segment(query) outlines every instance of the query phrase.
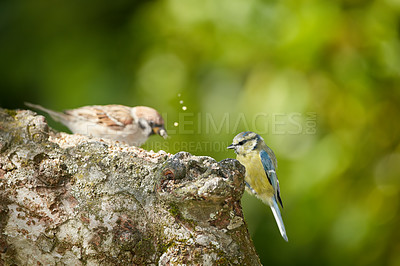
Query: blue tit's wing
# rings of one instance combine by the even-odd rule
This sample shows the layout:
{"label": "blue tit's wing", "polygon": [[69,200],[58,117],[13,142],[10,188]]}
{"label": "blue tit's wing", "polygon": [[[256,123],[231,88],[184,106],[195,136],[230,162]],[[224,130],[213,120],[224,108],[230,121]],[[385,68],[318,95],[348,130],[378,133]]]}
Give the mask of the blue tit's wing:
{"label": "blue tit's wing", "polygon": [[263,167],[266,174],[268,178],[269,182],[273,188],[275,192],[275,196],[282,207],[283,209],[283,204],[280,195],[279,181],[278,181],[273,161],[265,149],[260,151],[260,156]]}
{"label": "blue tit's wing", "polygon": [[271,184],[275,191],[277,191],[277,179],[276,175],[275,168],[269,155],[266,151],[262,150],[260,152],[260,156],[263,167],[266,174],[268,178],[270,184]]}

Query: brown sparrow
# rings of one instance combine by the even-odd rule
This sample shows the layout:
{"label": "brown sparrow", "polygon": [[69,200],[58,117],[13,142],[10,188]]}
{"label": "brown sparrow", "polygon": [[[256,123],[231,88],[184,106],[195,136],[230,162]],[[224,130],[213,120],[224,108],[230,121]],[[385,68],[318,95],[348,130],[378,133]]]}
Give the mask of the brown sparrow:
{"label": "brown sparrow", "polygon": [[39,105],[28,103],[24,103],[28,106],[48,113],[53,119],[62,123],[69,128],[71,132],[95,137],[113,139],[113,140],[122,141],[134,146],[140,146],[147,140],[150,135],[157,134],[161,136],[165,139],[168,135],[164,127],[164,121],[160,114],[155,109],[144,106],[129,107],[121,105],[101,105],[85,106],[80,108],[68,110],[61,112],[50,110]]}

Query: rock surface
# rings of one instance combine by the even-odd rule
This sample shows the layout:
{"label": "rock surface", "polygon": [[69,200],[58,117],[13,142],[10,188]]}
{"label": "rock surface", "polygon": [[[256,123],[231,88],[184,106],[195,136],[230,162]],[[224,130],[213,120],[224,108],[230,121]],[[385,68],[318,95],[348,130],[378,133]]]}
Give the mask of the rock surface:
{"label": "rock surface", "polygon": [[243,217],[240,200],[244,190],[244,168],[237,160],[229,159],[218,162],[210,157],[197,157],[185,152],[172,155],[162,151],[156,153],[112,141],[55,132],[48,127],[44,117],[30,111],[0,110],[0,265],[168,265],[187,264],[210,265],[260,265],[259,260],[251,240]]}

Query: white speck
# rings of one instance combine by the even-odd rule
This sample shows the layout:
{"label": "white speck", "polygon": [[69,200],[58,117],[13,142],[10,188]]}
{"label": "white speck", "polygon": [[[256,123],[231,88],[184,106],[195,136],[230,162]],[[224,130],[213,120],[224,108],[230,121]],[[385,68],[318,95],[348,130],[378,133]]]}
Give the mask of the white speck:
{"label": "white speck", "polygon": [[182,94],[178,93],[178,97],[181,97],[181,95]]}
{"label": "white speck", "polygon": [[183,104],[183,100],[179,100],[181,101],[178,103]]}
{"label": "white speck", "polygon": [[180,124],[178,122],[174,122],[174,126],[176,127]]}
{"label": "white speck", "polygon": [[208,236],[202,235],[198,235],[200,236],[197,236],[195,240],[196,242],[197,243],[201,245],[206,246],[208,245],[210,241],[207,237]]}
{"label": "white speck", "polygon": [[186,108],[188,107],[184,106],[183,105],[182,110],[186,111],[188,109]]}
{"label": "white speck", "polygon": [[233,217],[230,221],[230,223],[227,227],[228,230],[232,230],[239,227],[244,224],[243,219],[241,217],[237,216]]}

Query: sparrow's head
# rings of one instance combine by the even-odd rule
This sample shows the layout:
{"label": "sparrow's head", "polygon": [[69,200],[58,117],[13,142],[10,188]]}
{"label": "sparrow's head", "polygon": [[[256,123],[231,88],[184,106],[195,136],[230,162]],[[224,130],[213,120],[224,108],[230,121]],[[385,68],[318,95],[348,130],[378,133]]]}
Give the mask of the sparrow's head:
{"label": "sparrow's head", "polygon": [[246,132],[239,133],[239,134],[235,136],[231,145],[226,148],[230,149],[234,149],[235,153],[238,154],[244,155],[256,149],[261,146],[259,144],[263,142],[263,141],[262,137],[255,133],[250,131],[246,131]]}
{"label": "sparrow's head", "polygon": [[161,115],[154,109],[149,107],[143,106],[139,106],[132,108],[132,114],[135,119],[137,119],[139,125],[148,135],[149,136],[155,134],[157,134],[161,136],[165,139],[168,137],[167,133],[164,127],[164,121]]}

